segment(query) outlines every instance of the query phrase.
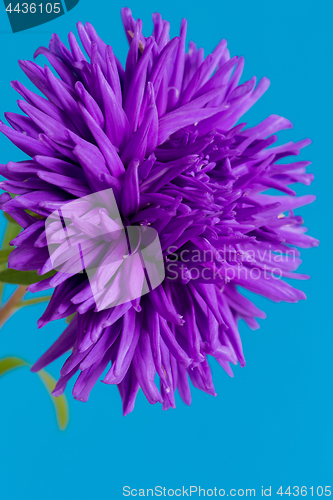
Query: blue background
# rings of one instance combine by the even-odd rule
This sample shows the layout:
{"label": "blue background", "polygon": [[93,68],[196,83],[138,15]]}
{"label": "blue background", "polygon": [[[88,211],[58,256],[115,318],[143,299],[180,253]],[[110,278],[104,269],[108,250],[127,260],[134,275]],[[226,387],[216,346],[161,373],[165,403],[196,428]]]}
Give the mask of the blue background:
{"label": "blue background", "polygon": [[[86,404],[72,400],[69,386],[70,425],[64,433],[57,429],[52,404],[38,378],[23,368],[1,378],[0,447],[0,498],[45,500],[62,499],[121,499],[123,485],[145,488],[159,485],[171,488],[194,485],[223,488],[256,488],[259,497],[261,488],[272,485],[272,493],[280,487],[332,485],[332,438],[333,430],[332,379],[332,290],[331,256],[332,242],[332,81],[331,2],[301,0],[175,1],[131,0],[133,16],[143,18],[145,33],[152,32],[151,13],[158,10],[171,22],[171,35],[177,34],[182,17],[188,17],[188,36],[209,53],[221,38],[226,38],[232,55],[244,55],[246,62],[243,81],[253,75],[270,77],[272,83],[270,89],[247,115],[248,125],[254,125],[273,112],[288,117],[294,124],[294,130],[279,133],[282,141],[311,137],[314,143],[302,153],[300,159],[310,159],[313,163],[309,169],[317,178],[310,188],[299,186],[298,193],[314,193],[319,197],[314,204],[300,209],[311,234],[322,241],[318,248],[303,251],[301,271],[312,275],[311,281],[294,283],[306,292],[308,299],[297,304],[275,304],[258,297],[255,302],[268,313],[268,317],[255,332],[240,324],[247,364],[245,368],[236,367],[234,379],[229,378],[216,363],[212,363],[217,399],[193,389],[193,405],[187,408],[177,396],[177,409],[163,412],[159,406],[150,406],[140,392],[134,413],[123,419],[118,389],[98,383]],[[121,2],[81,0],[74,10],[52,22],[22,33],[12,34],[5,11],[0,10],[0,42],[1,50],[0,111],[16,110],[16,95],[8,82],[15,79],[26,80],[17,63],[17,59],[30,59],[38,46],[47,45],[52,32],[57,32],[63,40],[78,20],[90,21],[123,62],[127,48],[120,19]],[[0,356],[19,355],[30,361],[36,360],[56,338],[64,327],[64,322],[57,322],[37,331],[36,322],[45,307],[41,305],[19,311],[0,332]],[[23,157],[4,137],[0,137],[1,163]],[[57,361],[49,370],[56,377],[61,363]]]}

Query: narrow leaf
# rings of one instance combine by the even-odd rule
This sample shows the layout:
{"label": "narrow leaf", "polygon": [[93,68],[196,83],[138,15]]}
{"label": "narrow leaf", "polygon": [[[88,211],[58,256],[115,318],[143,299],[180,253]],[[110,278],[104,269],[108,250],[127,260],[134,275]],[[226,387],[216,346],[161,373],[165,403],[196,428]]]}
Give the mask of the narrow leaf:
{"label": "narrow leaf", "polygon": [[0,250],[0,264],[2,264],[7,263],[9,255],[12,252],[13,248],[8,248],[10,249],[4,249]]}
{"label": "narrow leaf", "polygon": [[29,366],[28,363],[21,359],[17,357],[5,357],[7,358],[0,359],[0,376],[16,368],[24,366]]}
{"label": "narrow leaf", "polygon": [[67,427],[69,418],[67,398],[63,395],[56,397],[52,396],[52,391],[54,390],[56,383],[55,379],[45,371],[43,370],[38,373],[38,374],[45,386],[50,395],[54,405],[56,411],[57,421],[60,429],[63,430]]}
{"label": "narrow leaf", "polygon": [[10,246],[9,243],[19,234],[22,229],[20,225],[15,222],[15,223],[8,222],[3,240],[2,247],[3,249],[7,249],[11,247]]}
{"label": "narrow leaf", "polygon": [[[42,370],[38,375],[46,388],[51,398],[55,408],[58,425],[61,430],[63,430],[67,427],[69,419],[68,404],[65,395],[57,397],[52,396],[52,391],[54,390],[56,383],[55,379],[44,370]],[[30,366],[28,363],[20,358],[12,356],[0,359],[0,376],[16,368],[26,366]]]}
{"label": "narrow leaf", "polygon": [[66,317],[65,321],[67,324],[71,323],[71,322],[74,318],[74,317],[76,314],[76,312],[70,315],[71,316]]}
{"label": "narrow leaf", "polygon": [[12,269],[6,269],[0,272],[0,282],[12,284],[23,285],[29,285],[38,282],[55,275],[56,271],[51,271],[48,273],[41,276],[37,274],[37,271],[19,271]]}
{"label": "narrow leaf", "polygon": [[19,307],[23,307],[40,303],[48,301],[51,299],[51,295],[47,295],[49,296],[44,296],[30,299],[23,301],[19,303]]}
{"label": "narrow leaf", "polygon": [[13,224],[15,224],[19,226],[20,227],[18,223],[15,220],[15,219],[5,212],[3,212],[4,215],[7,220],[8,221]]}

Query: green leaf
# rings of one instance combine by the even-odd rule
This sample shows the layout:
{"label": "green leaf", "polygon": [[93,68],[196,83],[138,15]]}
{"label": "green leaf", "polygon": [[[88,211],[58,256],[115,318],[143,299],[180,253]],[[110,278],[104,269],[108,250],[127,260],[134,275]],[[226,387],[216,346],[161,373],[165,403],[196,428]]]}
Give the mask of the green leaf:
{"label": "green leaf", "polygon": [[37,271],[19,271],[12,269],[6,269],[0,272],[0,282],[11,284],[24,285],[29,285],[38,282],[55,275],[56,271],[51,271],[48,273],[41,276],[37,274]]}
{"label": "green leaf", "polygon": [[0,359],[0,376],[16,368],[24,366],[29,366],[28,363],[21,359],[17,357],[5,357],[7,358]]}
{"label": "green leaf", "polygon": [[67,398],[63,395],[56,397],[52,396],[52,391],[54,390],[56,383],[55,379],[49,374],[44,370],[38,373],[38,374],[44,384],[50,395],[54,405],[56,411],[57,421],[60,429],[63,430],[67,427],[69,419],[68,407]]}
{"label": "green leaf", "polygon": [[17,224],[18,226],[18,224],[15,220],[15,219],[5,212],[3,212],[3,213],[5,217],[9,222],[13,224]]}
{"label": "green leaf", "polygon": [[30,215],[31,215],[36,218],[41,220],[44,219],[45,219],[45,217],[38,214],[28,209],[26,209],[25,212]]}
{"label": "green leaf", "polygon": [[8,258],[10,254],[13,250],[15,248],[10,248],[8,249],[4,249],[0,250],[0,264],[2,264],[7,263],[8,259]]}
{"label": "green leaf", "polygon": [[65,321],[67,324],[71,323],[71,322],[75,316],[76,314],[76,312],[70,315],[71,316],[66,317]]}
{"label": "green leaf", "polygon": [[[52,392],[55,388],[56,382],[54,378],[44,370],[43,370],[38,373],[39,377],[43,383],[47,390],[51,398],[55,408],[58,425],[61,430],[63,430],[67,427],[69,419],[68,404],[65,395],[57,397],[52,396]],[[17,357],[7,357],[0,360],[0,376],[16,368],[26,366],[30,366],[27,362]]]}
{"label": "green leaf", "polygon": [[20,225],[15,222],[15,223],[8,222],[5,233],[2,245],[2,249],[6,249],[10,248],[10,247],[9,243],[20,233],[22,229]]}

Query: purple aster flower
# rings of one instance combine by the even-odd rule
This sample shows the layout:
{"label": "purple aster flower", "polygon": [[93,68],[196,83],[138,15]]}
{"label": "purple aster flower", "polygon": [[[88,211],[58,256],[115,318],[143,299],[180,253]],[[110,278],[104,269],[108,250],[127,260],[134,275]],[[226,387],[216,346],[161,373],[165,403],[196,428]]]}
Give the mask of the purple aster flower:
{"label": "purple aster flower", "polygon": [[[118,385],[125,415],[132,410],[140,386],[151,405],[161,401],[164,410],[175,406],[175,388],[187,405],[191,403],[189,379],[195,387],[215,396],[208,356],[213,356],[231,377],[230,363],[246,365],[237,324],[241,318],[252,328],[258,328],[257,319],[266,315],[239,292],[240,286],[275,301],[298,302],[305,294],[284,281],[280,277],[304,279],[308,276],[293,273],[301,263],[297,247],[308,248],[319,243],[305,233],[302,218],[293,214],[295,209],[314,200],[312,195],[297,197],[289,185],[299,182],[309,186],[314,177],[305,171],[310,162],[278,161],[290,155],[297,155],[309,140],[275,146],[278,131],[293,127],[287,119],[272,114],[256,127],[248,128],[238,121],[269,87],[269,80],[265,77],[256,85],[255,77],[239,86],[244,63],[243,57],[230,57],[226,41],[222,40],[207,58],[192,41],[185,51],[186,21],[182,20],[179,38],[169,39],[169,24],[155,13],[153,35],[147,38],[142,34],[142,20],[134,20],[129,9],[124,8],[122,18],[129,47],[125,69],[89,23],[76,25],[85,54],[72,32],[69,36],[70,50],[53,34],[48,48],[40,47],[34,57],[44,55],[54,70],[29,61],[20,61],[20,67],[41,93],[34,93],[15,80],[11,85],[24,98],[17,103],[24,114],[6,113],[7,125],[0,123],[0,130],[28,156],[28,160],[0,165],[0,172],[7,180],[2,183],[1,207],[21,225],[23,230],[11,243],[16,246],[9,259],[9,267],[20,271],[37,270],[40,276],[54,269],[54,274],[28,287],[33,292],[55,288],[48,307],[38,322],[39,328],[53,320],[76,314],[61,336],[35,364],[33,370],[38,371],[70,350],[53,395],[62,395],[68,381],[79,373],[72,393],[77,400],[87,401],[92,387],[107,369],[102,382]],[[162,283],[143,291],[142,264],[137,257],[150,227],[158,236],[165,276]],[[66,229],[77,246],[85,241],[84,263],[80,264],[77,251],[66,250],[60,221],[54,220],[51,245],[56,246],[52,257],[45,220],[70,206],[77,209]],[[121,234],[137,231],[132,258],[119,263],[127,249]],[[110,198],[102,194],[112,192],[120,214],[112,217],[107,209]],[[120,280],[131,299],[117,300]],[[97,204],[89,207],[86,200],[95,193],[101,195]],[[99,288],[95,293],[89,273],[92,268]],[[270,188],[282,192],[278,196],[265,193]],[[160,380],[159,389],[155,383],[157,373]]]}

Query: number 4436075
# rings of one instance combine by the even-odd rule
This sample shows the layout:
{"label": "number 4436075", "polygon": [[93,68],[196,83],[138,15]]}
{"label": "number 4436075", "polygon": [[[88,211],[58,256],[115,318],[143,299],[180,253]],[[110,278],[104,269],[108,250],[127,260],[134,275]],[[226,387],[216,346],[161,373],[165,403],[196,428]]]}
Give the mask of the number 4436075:
{"label": "number 4436075", "polygon": [[59,14],[61,11],[61,3],[48,3],[45,5],[42,3],[38,4],[34,3],[27,4],[29,3],[17,3],[13,9],[10,2],[6,9],[6,11],[10,13],[15,13],[20,14],[18,13],[26,14],[28,13],[33,14],[38,13],[42,14],[44,11],[48,14],[54,13],[55,14]]}
{"label": "number 4436075", "polygon": [[284,492],[282,485],[277,492],[277,494],[281,495],[297,496],[301,495],[302,496],[308,496],[306,495],[313,496],[330,496],[331,494],[331,486],[324,486],[326,487],[320,486],[316,487],[310,486],[312,487],[301,486],[303,487],[296,486],[292,487],[288,486],[288,487]]}

